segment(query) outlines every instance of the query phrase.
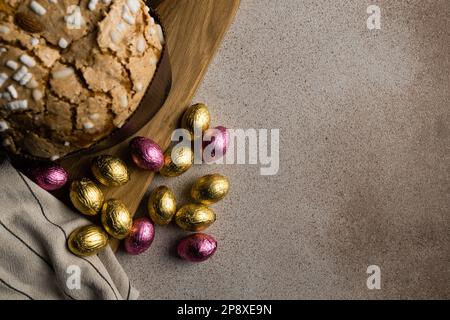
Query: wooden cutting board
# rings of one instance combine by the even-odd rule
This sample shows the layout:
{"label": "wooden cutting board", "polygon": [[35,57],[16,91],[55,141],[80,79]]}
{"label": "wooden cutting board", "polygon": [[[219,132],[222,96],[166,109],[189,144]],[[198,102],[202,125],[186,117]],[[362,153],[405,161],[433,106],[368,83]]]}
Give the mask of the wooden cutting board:
{"label": "wooden cutting board", "polygon": [[[164,150],[169,146],[171,133],[178,127],[180,117],[189,105],[214,55],[219,47],[224,35],[234,18],[241,0],[166,0],[162,1],[153,1],[153,6],[160,18],[166,32],[167,42],[172,70],[172,89],[164,105],[150,122],[135,135],[148,137],[160,144]],[[116,188],[103,188],[106,198],[116,198],[122,200],[134,215],[153,178],[154,174],[137,168],[132,164],[128,154],[128,144],[130,139],[98,154],[108,154],[118,156],[128,162],[131,173],[131,181],[124,186]],[[93,156],[97,154],[64,160],[60,164],[70,172],[72,180],[89,175],[89,164]],[[69,204],[67,191],[56,195]]]}

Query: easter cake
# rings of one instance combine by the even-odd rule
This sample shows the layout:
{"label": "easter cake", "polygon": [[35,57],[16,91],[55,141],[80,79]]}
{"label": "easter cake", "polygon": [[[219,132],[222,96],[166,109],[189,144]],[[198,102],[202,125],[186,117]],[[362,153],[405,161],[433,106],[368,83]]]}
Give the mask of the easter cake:
{"label": "easter cake", "polygon": [[122,126],[138,107],[155,73],[164,43],[163,31],[151,16],[144,2],[139,0],[0,0],[0,135],[3,146],[13,154],[26,155],[54,160],[76,151],[87,148]]}

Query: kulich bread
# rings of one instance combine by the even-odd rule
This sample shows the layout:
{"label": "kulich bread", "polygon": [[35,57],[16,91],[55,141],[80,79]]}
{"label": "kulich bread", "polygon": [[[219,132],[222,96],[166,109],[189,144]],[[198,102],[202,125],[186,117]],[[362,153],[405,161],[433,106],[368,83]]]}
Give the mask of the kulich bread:
{"label": "kulich bread", "polygon": [[3,146],[13,153],[51,159],[56,159],[75,151],[86,148],[108,135],[115,129],[121,127],[136,109],[153,77],[160,57],[164,41],[162,29],[149,14],[149,10],[142,0],[0,0],[0,135]]}

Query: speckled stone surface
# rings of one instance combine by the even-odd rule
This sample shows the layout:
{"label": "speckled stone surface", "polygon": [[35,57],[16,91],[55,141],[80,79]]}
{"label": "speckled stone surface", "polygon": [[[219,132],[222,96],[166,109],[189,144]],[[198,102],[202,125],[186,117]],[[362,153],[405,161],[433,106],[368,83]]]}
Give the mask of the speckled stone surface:
{"label": "speckled stone surface", "polygon": [[[174,254],[174,245],[185,234],[174,226],[156,228],[156,238],[149,251],[136,258],[119,251],[118,257],[143,298],[150,299],[217,299],[390,298],[450,298],[450,170],[450,5],[447,0],[373,1],[315,0],[295,1],[243,0],[238,15],[204,81],[194,102],[205,101],[210,107],[215,125],[222,124],[232,128],[280,128],[280,170],[277,176],[262,177],[256,165],[197,166],[181,177],[173,179],[157,178],[151,188],[164,184],[174,188],[182,204],[187,201],[186,194],[193,180],[206,173],[219,172],[230,177],[233,189],[227,199],[213,206],[217,213],[218,220],[207,232],[215,236],[219,243],[216,255],[205,263],[193,264],[180,261]],[[366,7],[374,2],[381,6],[382,13],[382,30],[370,31],[366,28]],[[366,268],[373,263],[381,267],[381,290],[368,290]]]}

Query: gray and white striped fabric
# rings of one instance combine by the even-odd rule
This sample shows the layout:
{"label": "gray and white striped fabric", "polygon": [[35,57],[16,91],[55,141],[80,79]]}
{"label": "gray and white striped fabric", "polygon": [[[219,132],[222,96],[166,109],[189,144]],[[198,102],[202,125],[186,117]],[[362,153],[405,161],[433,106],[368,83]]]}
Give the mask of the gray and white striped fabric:
{"label": "gray and white striped fabric", "polygon": [[0,290],[0,299],[81,299],[85,300],[94,299],[137,299],[138,293],[131,285],[128,278],[109,247],[96,256],[83,258],[78,258],[69,252],[66,245],[68,235],[76,228],[90,223],[86,219],[72,210],[48,193],[40,188],[11,166],[11,164],[0,155]]}

